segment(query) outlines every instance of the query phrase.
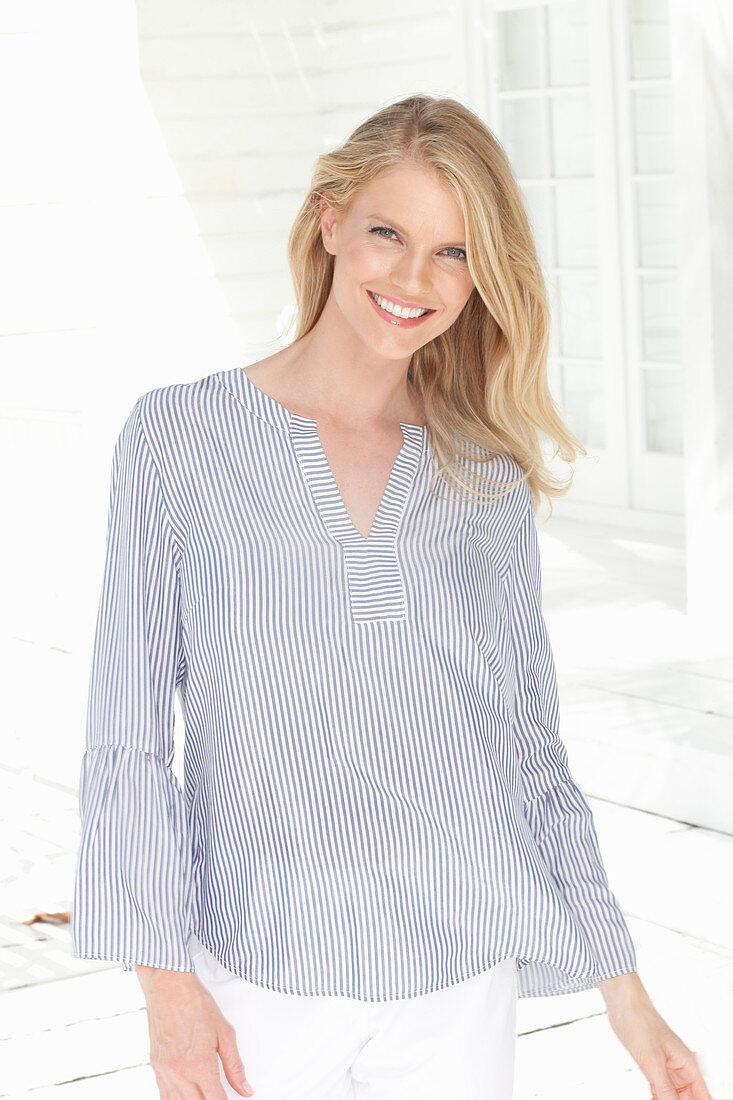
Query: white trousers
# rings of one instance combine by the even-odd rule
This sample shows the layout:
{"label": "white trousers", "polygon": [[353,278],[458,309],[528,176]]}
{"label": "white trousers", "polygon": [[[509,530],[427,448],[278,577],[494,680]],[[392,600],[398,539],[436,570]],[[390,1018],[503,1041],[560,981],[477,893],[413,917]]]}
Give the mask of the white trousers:
{"label": "white trousers", "polygon": [[[191,949],[197,974],[235,1031],[239,1053],[256,1100],[402,1100],[512,1100],[516,1039],[517,974],[515,958],[506,959],[474,977],[425,995],[388,1002],[370,1002],[339,995],[301,996],[272,991],[227,971],[193,935]],[[228,1084],[220,1061],[220,1079],[228,1100],[242,1097]]]}

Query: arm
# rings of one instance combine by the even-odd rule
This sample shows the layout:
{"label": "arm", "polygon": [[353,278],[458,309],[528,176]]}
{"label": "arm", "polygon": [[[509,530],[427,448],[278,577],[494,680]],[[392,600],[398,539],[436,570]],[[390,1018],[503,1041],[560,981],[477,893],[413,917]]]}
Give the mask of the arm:
{"label": "arm", "polygon": [[194,972],[187,944],[191,919],[191,869],[186,817],[181,789],[172,771],[175,690],[186,674],[180,634],[177,552],[159,481],[141,419],[141,399],[137,401],[118,438],[113,457],[105,563],[93,648],[87,707],[86,744],[80,771],[79,794],[81,836],[76,873],[71,929],[74,957],[118,960],[128,972],[136,966]]}
{"label": "arm", "polygon": [[656,1097],[678,1096],[678,1090],[693,1100],[712,1100],[695,1055],[657,1012],[638,974],[635,947],[618,902],[609,887],[590,808],[568,769],[567,753],[559,734],[559,702],[554,661],[542,611],[541,564],[530,489],[523,482],[523,513],[508,570],[510,614],[516,672],[516,736],[527,817],[544,861],[590,943],[601,976],[596,984],[604,999],[610,1024],[615,1034],[640,1067]]}
{"label": "arm", "polygon": [[570,773],[566,749],[559,732],[559,700],[554,660],[542,608],[541,562],[530,488],[525,480],[520,487],[522,515],[506,573],[509,613],[515,668],[515,734],[527,819],[544,861],[589,942],[602,980],[637,970],[635,948],[618,901],[610,889],[599,846],[592,813],[586,799]]}
{"label": "arm", "polygon": [[94,644],[88,702],[86,741],[79,787],[82,828],[72,912],[73,955],[79,957],[119,960],[127,971],[135,969],[145,996],[150,1042],[150,1058],[161,1096],[221,1094],[219,1058],[230,1085],[241,1095],[251,1096],[233,1029],[199,979],[188,948],[192,909],[190,844],[182,792],[172,771],[175,691],[187,674],[180,633],[180,598],[177,549],[158,474],[141,419],[142,397],[135,405],[120,434],[113,457],[106,557]]}

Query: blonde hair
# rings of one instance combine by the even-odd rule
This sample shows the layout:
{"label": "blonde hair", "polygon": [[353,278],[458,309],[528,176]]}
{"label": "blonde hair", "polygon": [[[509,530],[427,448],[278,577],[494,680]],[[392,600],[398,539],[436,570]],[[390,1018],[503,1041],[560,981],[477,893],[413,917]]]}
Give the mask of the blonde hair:
{"label": "blonde hair", "polygon": [[[316,158],[309,191],[288,234],[287,255],[296,298],[294,343],[304,337],[318,321],[332,287],[334,256],[327,252],[322,242],[320,199],[324,194],[331,208],[345,211],[361,186],[386,170],[407,162],[436,171],[451,191],[464,215],[468,267],[476,286],[457,320],[447,330],[414,352],[407,375],[422,399],[440,476],[460,492],[488,501],[504,494],[488,488],[481,494],[462,473],[459,460],[469,457],[484,463],[503,453],[520,464],[531,491],[536,513],[542,492],[550,499],[569,491],[573,472],[565,484],[556,480],[545,465],[540,444],[543,432],[566,463],[587,452],[565,425],[549,389],[547,370],[551,307],[521,193],[503,147],[480,118],[455,99],[415,95],[384,107],[356,128],[343,145]],[[493,481],[475,471],[470,475],[509,492],[517,482]]]}

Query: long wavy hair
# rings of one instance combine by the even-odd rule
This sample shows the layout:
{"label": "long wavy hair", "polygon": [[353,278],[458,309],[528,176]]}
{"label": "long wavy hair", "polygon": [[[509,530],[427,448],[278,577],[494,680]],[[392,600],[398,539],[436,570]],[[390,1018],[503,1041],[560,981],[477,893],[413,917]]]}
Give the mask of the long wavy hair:
{"label": "long wavy hair", "polygon": [[[552,476],[541,451],[543,434],[566,463],[587,450],[568,429],[549,390],[547,371],[551,306],[522,195],[503,147],[480,118],[455,99],[414,95],[384,107],[357,127],[340,147],[317,156],[309,190],[289,232],[287,254],[296,299],[294,343],[306,335],[318,321],[330,292],[335,258],[324,248],[321,232],[321,195],[338,211],[346,210],[360,187],[384,171],[406,162],[437,171],[454,196],[464,216],[467,262],[475,287],[458,318],[449,328],[413,353],[407,377],[422,398],[439,476],[462,497],[487,502],[511,490],[517,481],[496,480],[462,465],[463,458],[489,464],[496,455],[508,455],[520,464],[531,491],[535,513],[543,493],[552,509],[551,497],[566,494],[572,483],[572,470],[565,484]],[[483,490],[471,483],[476,478],[484,484]]]}

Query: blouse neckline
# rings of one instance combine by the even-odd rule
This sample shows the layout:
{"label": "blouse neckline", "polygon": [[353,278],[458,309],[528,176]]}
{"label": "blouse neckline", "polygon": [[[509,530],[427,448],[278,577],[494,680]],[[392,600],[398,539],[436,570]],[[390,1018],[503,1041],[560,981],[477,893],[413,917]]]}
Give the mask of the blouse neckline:
{"label": "blouse neckline", "polygon": [[[315,425],[318,421],[303,416],[287,408],[268,394],[256,386],[243,367],[235,367],[232,372],[221,372],[222,376],[231,375],[230,380],[234,382],[238,395],[250,409],[273,426],[281,430],[289,430],[293,419],[305,424]],[[400,422],[400,427],[419,438],[426,433],[427,426]]]}

